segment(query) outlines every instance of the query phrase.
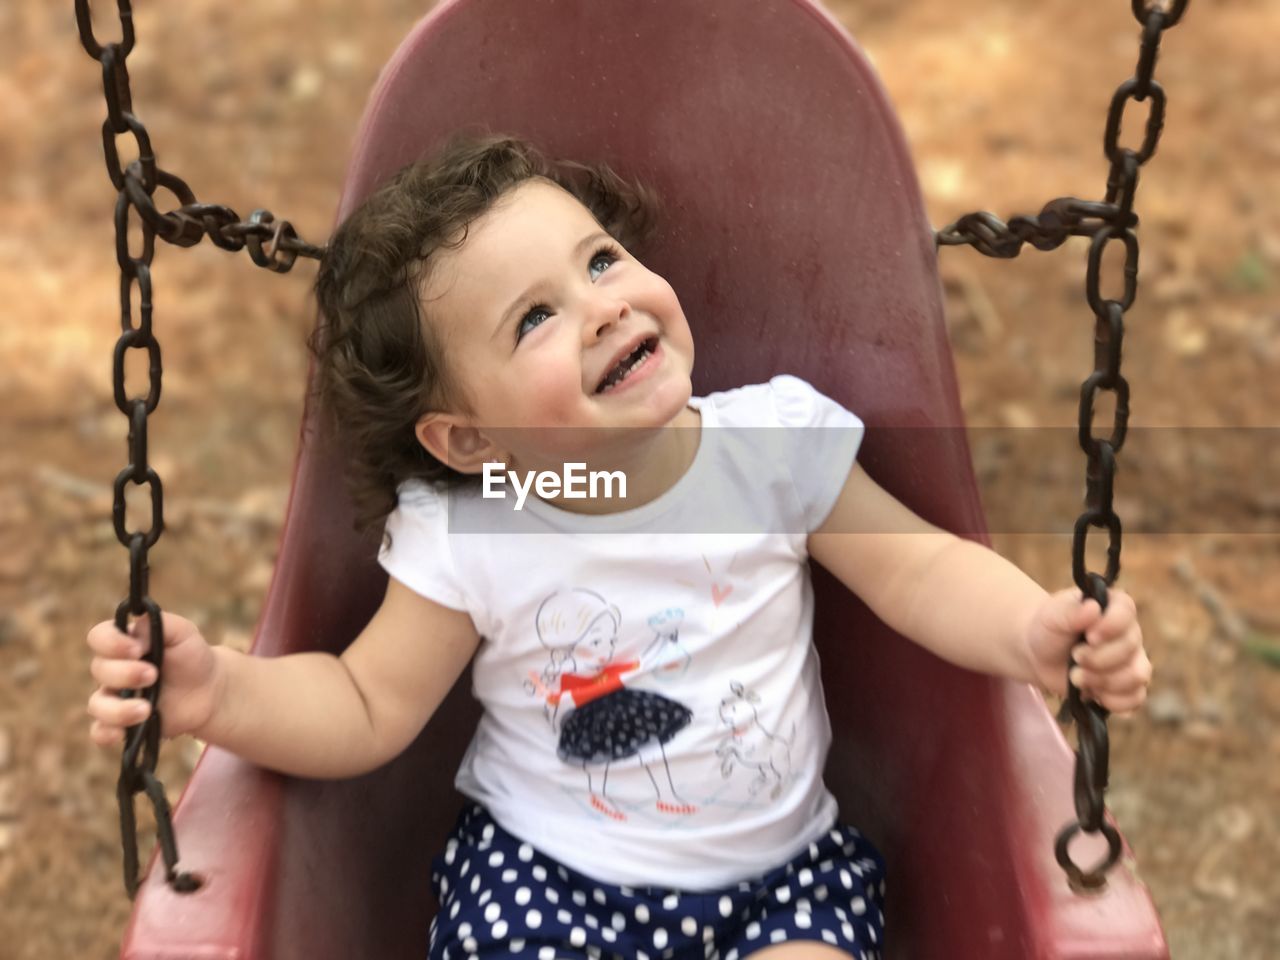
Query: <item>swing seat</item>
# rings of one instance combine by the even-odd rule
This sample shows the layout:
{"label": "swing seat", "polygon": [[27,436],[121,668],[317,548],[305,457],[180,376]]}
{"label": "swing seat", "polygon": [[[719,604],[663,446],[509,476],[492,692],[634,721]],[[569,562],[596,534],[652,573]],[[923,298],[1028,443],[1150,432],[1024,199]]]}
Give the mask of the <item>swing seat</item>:
{"label": "swing seat", "polygon": [[[828,14],[804,0],[447,0],[418,25],[385,69],[365,115],[338,212],[339,221],[391,173],[463,126],[523,135],[556,156],[603,160],[655,187],[662,201],[660,236],[648,261],[678,291],[698,344],[694,389],[701,394],[793,372],[859,414],[869,426],[860,460],[874,477],[925,518],[969,537],[987,540],[945,328],[934,241],[900,126],[864,55]],[[1072,816],[1072,756],[1037,691],[956,669],[894,634],[823,571],[816,570],[817,634],[835,737],[827,774],[845,818],[871,837],[889,861],[889,959],[1165,958],[1168,952],[1150,899],[1124,859],[1101,895],[1075,895],[1053,857],[1053,836]],[[408,960],[425,956],[433,905],[428,867],[461,806],[451,781],[477,715],[464,680],[407,753],[373,774],[341,782],[304,781],[264,772],[218,749],[206,750],[175,812],[181,865],[205,881],[194,895],[172,893],[153,860],[126,933],[122,956],[136,960]],[[279,558],[254,650],[267,657],[315,648],[339,652],[372,615],[386,584],[371,541],[356,539],[341,479],[343,456],[305,425]]]}

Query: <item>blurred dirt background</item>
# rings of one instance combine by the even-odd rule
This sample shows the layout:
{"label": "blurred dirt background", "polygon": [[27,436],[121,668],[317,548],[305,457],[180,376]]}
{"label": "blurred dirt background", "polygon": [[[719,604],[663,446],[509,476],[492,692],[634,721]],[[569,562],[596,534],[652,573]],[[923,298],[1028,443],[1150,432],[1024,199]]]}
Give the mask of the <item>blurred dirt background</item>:
{"label": "blurred dirt background", "polygon": [[[87,742],[85,629],[110,615],[127,584],[127,557],[112,535],[110,481],[124,462],[126,424],[111,402],[110,357],[118,323],[110,189],[100,154],[101,73],[78,46],[70,0],[11,0],[0,7],[8,53],[0,63],[0,722],[0,958],[111,958],[126,920],[114,786],[119,759]],[[1179,477],[1122,457],[1121,512],[1127,532],[1122,583],[1139,601],[1158,678],[1147,710],[1129,722],[1113,722],[1111,802],[1161,911],[1175,958],[1280,958],[1280,657],[1275,522],[1280,503],[1259,466],[1266,444],[1256,439],[1230,458],[1209,451]],[[1278,0],[1194,0],[1182,25],[1166,34],[1157,75],[1170,97],[1166,134],[1139,187],[1143,285],[1125,337],[1135,427],[1275,427],[1280,346],[1280,10]],[[224,643],[247,646],[269,576],[292,464],[306,365],[311,265],[278,278],[206,243],[183,253],[162,244],[156,263],[156,321],[166,367],[164,399],[153,421],[150,458],[165,482],[167,532],[153,553],[153,595]],[[1101,197],[1106,173],[1100,142],[1108,100],[1136,63],[1139,31],[1127,1],[833,0],[831,6],[872,56],[902,116],[935,226],[973,209],[1032,214],[1051,196]],[[149,128],[162,166],[184,176],[202,200],[272,209],[314,240],[326,236],[356,123],[379,67],[424,8],[424,0],[298,0],[137,2],[138,47],[129,60],[136,111]],[[965,407],[972,427],[1071,426],[1081,380],[1090,369],[1092,317],[1083,301],[1084,247],[1076,241],[1052,255],[1028,250],[1013,264],[988,261],[969,250],[943,251],[943,270]],[[996,546],[1052,589],[1069,583],[1069,535],[997,535]],[[1028,485],[1077,491],[1084,458],[1075,453],[1023,474],[996,468],[976,449],[988,502]],[[174,742],[165,748],[160,774],[176,798],[199,752],[194,742]],[[1174,481],[1192,491],[1183,514],[1151,516],[1148,499]],[[1231,502],[1233,523],[1192,536],[1193,510]],[[114,4],[98,2],[102,37],[115,36]]]}

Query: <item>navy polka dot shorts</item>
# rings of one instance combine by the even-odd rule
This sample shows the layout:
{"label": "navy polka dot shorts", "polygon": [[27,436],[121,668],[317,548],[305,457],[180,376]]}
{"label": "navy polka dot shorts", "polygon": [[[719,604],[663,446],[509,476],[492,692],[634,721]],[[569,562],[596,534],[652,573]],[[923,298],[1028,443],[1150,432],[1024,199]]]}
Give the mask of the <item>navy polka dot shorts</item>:
{"label": "navy polka dot shorts", "polygon": [[789,862],[757,878],[719,890],[691,892],[653,887],[633,888],[603,884],[566,867],[500,828],[483,808],[473,805],[464,810],[442,856],[433,861],[433,886],[440,909],[431,927],[430,960],[467,960],[472,957],[524,960],[735,960],[786,941],[819,941],[861,960],[880,960],[883,936],[884,861],[876,849],[854,829],[837,825]]}

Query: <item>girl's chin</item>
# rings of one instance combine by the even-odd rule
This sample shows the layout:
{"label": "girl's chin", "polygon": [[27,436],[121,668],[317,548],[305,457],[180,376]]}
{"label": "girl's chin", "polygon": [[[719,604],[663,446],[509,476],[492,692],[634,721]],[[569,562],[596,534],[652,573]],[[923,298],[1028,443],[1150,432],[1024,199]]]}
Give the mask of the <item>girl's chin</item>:
{"label": "girl's chin", "polygon": [[658,397],[652,405],[646,405],[644,422],[635,425],[656,428],[679,426],[688,408],[691,391],[670,390]]}

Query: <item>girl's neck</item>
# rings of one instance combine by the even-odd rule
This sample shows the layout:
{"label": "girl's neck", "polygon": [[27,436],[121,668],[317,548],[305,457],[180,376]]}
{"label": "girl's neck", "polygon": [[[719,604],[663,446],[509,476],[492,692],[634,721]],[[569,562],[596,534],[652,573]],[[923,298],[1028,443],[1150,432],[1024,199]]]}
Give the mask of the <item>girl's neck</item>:
{"label": "girl's neck", "polygon": [[637,508],[658,498],[672,488],[693,464],[700,444],[701,432],[701,413],[690,407],[685,407],[667,426],[611,454],[607,463],[588,462],[587,470],[621,471],[626,478],[626,498],[568,499],[561,496],[547,500],[567,512],[595,515],[609,514]]}

